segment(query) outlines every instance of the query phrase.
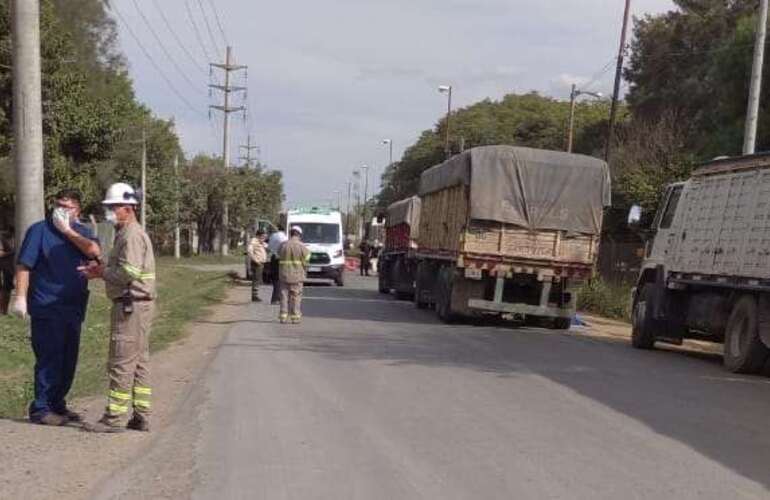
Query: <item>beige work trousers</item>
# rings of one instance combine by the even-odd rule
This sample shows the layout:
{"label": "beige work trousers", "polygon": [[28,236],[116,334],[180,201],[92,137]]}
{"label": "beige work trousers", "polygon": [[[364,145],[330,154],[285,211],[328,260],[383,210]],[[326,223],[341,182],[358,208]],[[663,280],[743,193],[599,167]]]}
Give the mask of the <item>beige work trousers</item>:
{"label": "beige work trousers", "polygon": [[104,420],[116,426],[126,419],[131,410],[140,417],[149,418],[151,406],[150,364],[149,341],[151,325],[154,312],[154,301],[134,301],[132,313],[125,313],[121,302],[113,304],[111,315],[111,328],[108,365],[108,373],[110,389]]}
{"label": "beige work trousers", "polygon": [[281,281],[280,286],[281,303],[280,306],[280,320],[286,320],[299,321],[301,318],[301,304],[303,292],[303,283],[288,283]]}

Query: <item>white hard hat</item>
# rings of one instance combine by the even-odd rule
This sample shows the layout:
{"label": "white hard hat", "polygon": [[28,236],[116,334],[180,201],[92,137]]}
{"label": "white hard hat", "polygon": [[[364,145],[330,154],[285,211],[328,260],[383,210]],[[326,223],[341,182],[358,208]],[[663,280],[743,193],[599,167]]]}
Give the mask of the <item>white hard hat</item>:
{"label": "white hard hat", "polygon": [[138,205],[139,202],[137,194],[131,186],[125,183],[116,183],[110,186],[102,203],[105,205]]}
{"label": "white hard hat", "polygon": [[301,235],[303,234],[301,227],[297,226],[293,226],[290,231],[295,231]]}

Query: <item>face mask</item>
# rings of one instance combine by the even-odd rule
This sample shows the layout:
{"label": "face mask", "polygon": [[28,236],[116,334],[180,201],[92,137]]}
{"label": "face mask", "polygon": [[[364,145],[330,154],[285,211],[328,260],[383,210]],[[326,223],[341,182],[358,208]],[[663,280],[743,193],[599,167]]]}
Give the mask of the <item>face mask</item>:
{"label": "face mask", "polygon": [[105,218],[108,223],[115,225],[117,222],[117,217],[114,211],[108,208],[106,209],[105,210]]}

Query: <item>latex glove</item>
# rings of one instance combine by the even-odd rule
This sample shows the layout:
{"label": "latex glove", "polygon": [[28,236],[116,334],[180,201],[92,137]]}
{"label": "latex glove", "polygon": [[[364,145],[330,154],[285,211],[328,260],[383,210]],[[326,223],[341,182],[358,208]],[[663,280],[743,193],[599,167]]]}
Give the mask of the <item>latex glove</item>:
{"label": "latex glove", "polygon": [[52,215],[52,220],[54,225],[59,231],[63,233],[67,233],[71,228],[71,222],[72,224],[70,213],[65,209],[59,208],[55,208]]}
{"label": "latex glove", "polygon": [[14,301],[11,307],[11,314],[19,317],[23,319],[27,319],[28,317],[27,299],[23,296],[17,296]]}

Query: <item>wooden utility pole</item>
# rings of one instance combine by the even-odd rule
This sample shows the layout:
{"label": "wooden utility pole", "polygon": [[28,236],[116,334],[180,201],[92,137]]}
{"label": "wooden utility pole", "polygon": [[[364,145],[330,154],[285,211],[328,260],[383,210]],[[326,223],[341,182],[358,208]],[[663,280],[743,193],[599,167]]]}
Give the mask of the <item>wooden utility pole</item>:
{"label": "wooden utility pole", "polygon": [[[229,115],[234,112],[243,111],[244,106],[230,107],[230,92],[245,91],[245,87],[232,86],[230,83],[230,72],[241,70],[248,68],[244,65],[236,65],[232,63],[232,47],[228,46],[226,50],[225,64],[215,63],[211,63],[212,66],[223,70],[225,74],[225,80],[224,85],[216,85],[212,84],[209,86],[223,92],[224,102],[222,106],[216,105],[210,107],[223,112],[223,164],[225,169],[229,168],[230,164],[229,139]],[[222,256],[229,256],[229,200],[225,199],[223,205],[222,226],[220,246]]]}
{"label": "wooden utility pole", "polygon": [[14,162],[16,182],[15,219],[15,237],[17,244],[21,245],[27,230],[32,224],[42,219],[44,215],[44,184],[41,85],[40,35],[39,26],[39,1],[14,0],[11,5],[12,40],[13,110]]}
{"label": "wooden utility pole", "polygon": [[758,119],[761,94],[761,87],[767,26],[768,10],[768,0],[760,0],[758,20],[756,31],[752,71],[748,104],[745,126],[743,155],[754,154],[755,150]]}
{"label": "wooden utility pole", "polygon": [[148,198],[147,193],[146,177],[147,163],[147,147],[146,130],[143,126],[142,133],[142,146],[141,169],[141,203],[140,208],[141,226],[146,232],[146,210]]}
{"label": "wooden utility pole", "polygon": [[175,180],[175,213],[174,236],[174,255],[175,259],[181,259],[181,253],[180,208],[179,174],[178,169],[179,157],[178,159],[178,152],[174,157],[174,162],[173,164]]}
{"label": "wooden utility pole", "polygon": [[622,78],[622,71],[624,58],[626,47],[626,40],[631,0],[625,0],[624,16],[622,26],[620,44],[617,62],[613,94],[610,113],[605,151],[605,161],[609,163],[610,159],[612,144],[614,137],[614,128],[617,112],[617,108],[619,97],[620,85]]}

